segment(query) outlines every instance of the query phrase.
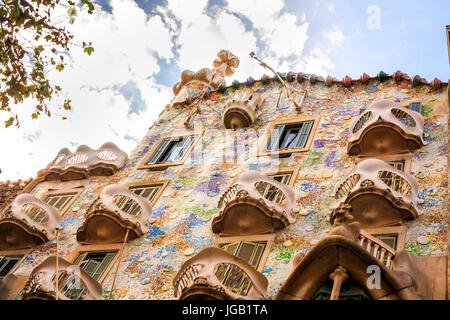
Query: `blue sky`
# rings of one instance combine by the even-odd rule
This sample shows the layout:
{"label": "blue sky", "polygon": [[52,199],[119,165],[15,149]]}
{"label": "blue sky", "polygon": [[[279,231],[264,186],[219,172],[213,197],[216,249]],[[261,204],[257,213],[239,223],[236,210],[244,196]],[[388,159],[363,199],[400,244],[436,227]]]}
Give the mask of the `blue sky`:
{"label": "blue sky", "polygon": [[[356,79],[364,72],[372,76],[382,70],[389,74],[400,70],[412,76],[418,74],[430,81],[436,77],[446,82],[450,73],[445,28],[449,23],[450,1],[364,1],[216,0],[166,0],[162,1],[144,0],[95,0],[96,9],[93,15],[79,11],[75,24],[67,26],[79,41],[93,41],[95,53],[89,57],[78,47],[71,49],[69,64],[62,73],[49,72],[48,76],[63,88],[65,96],[71,98],[73,110],[69,112],[57,109],[55,100],[53,117],[31,120],[27,111],[30,101],[19,108],[22,128],[0,128],[0,150],[8,150],[8,155],[0,157],[1,180],[33,177],[52,160],[61,148],[67,147],[73,151],[82,143],[96,149],[107,141],[115,142],[123,151],[131,152],[165,106],[173,98],[172,87],[180,78],[181,71],[187,69],[195,71],[203,67],[211,67],[219,49],[228,49],[239,57],[240,65],[233,76],[227,79],[229,84],[235,79],[243,81],[249,76],[256,78],[267,72],[247,56],[252,51],[281,73],[291,71],[331,75],[341,80],[346,74]],[[9,115],[0,114],[0,120],[4,121]],[[69,120],[60,120],[64,114]]]}

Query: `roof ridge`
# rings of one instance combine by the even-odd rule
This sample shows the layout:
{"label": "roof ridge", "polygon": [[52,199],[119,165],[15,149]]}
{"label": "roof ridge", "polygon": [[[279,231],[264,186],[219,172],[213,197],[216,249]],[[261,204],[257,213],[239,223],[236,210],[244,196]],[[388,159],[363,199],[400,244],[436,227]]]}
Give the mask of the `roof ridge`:
{"label": "roof ridge", "polygon": [[[341,84],[345,87],[349,87],[353,84],[360,82],[364,84],[368,83],[371,80],[377,80],[381,82],[387,79],[393,79],[398,84],[405,80],[410,81],[411,88],[421,85],[430,85],[431,90],[436,91],[449,84],[436,78],[435,78],[430,82],[418,75],[411,77],[399,70],[390,75],[382,71],[378,72],[376,76],[372,77],[364,72],[358,79],[353,79],[347,75],[341,80],[339,80],[329,75],[325,78],[315,74],[309,74],[301,72],[296,73],[290,71],[287,73],[277,73],[289,82],[298,81],[296,82],[300,83],[307,79],[311,84],[318,82],[324,82],[326,86],[330,86],[333,84]],[[260,80],[255,80],[251,76],[245,81],[240,83],[245,86],[251,86],[257,81],[265,80],[269,77],[267,75],[263,75]],[[235,87],[238,80],[234,80],[232,84],[226,87]]]}

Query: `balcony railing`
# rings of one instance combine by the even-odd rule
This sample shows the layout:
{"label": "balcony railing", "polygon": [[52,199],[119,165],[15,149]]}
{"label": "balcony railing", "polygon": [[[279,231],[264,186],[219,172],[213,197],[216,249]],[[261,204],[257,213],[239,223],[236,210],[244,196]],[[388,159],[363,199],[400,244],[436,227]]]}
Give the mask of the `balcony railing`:
{"label": "balcony railing", "polygon": [[[397,208],[404,219],[413,219],[417,217],[418,213],[418,200],[417,196],[418,192],[418,184],[416,179],[412,176],[395,168],[382,160],[374,159],[370,159],[359,162],[349,175],[341,182],[336,184],[334,192],[339,204],[352,202],[352,205],[355,217],[359,216],[359,210],[365,207],[365,211],[378,208],[377,212],[381,214],[388,214],[382,210],[387,208],[379,200],[384,199],[393,207]],[[358,201],[355,199],[362,198]]]}
{"label": "balcony railing", "polygon": [[227,129],[236,129],[245,128],[251,126],[257,117],[260,110],[264,101],[264,99],[262,95],[246,87],[245,89],[237,92],[232,100],[229,101],[225,106],[222,113],[224,124]]}
{"label": "balcony railing", "polygon": [[120,150],[114,143],[108,142],[95,151],[86,145],[80,145],[73,154],[68,148],[61,149],[56,158],[45,169],[38,172],[38,177],[44,180],[54,180],[61,179],[62,181],[84,179],[90,176],[108,176],[114,174],[128,158],[127,154]]}
{"label": "balcony railing", "polygon": [[247,299],[251,300],[260,299],[266,296],[268,284],[268,279],[242,259],[232,255],[222,249],[214,247],[208,247],[189,260],[184,263],[174,279],[173,284],[175,297],[181,299],[193,299],[207,296],[213,299]]}
{"label": "balcony railing", "polygon": [[56,234],[56,229],[58,228],[59,214],[58,209],[39,200],[31,194],[23,193],[16,197],[10,206],[3,211],[0,215],[0,249],[17,249],[31,247],[54,239]]}
{"label": "balcony railing", "polygon": [[213,232],[216,233],[228,234],[271,233],[281,229],[296,221],[292,216],[300,209],[295,204],[295,194],[292,188],[258,172],[254,171],[250,171],[240,175],[221,197],[218,204],[219,213],[213,220],[212,224]]}
{"label": "balcony railing", "polygon": [[131,240],[141,236],[148,232],[148,225],[155,221],[151,217],[152,206],[150,201],[134,193],[124,186],[120,185],[108,185],[102,192],[99,198],[95,200],[87,210],[85,214],[85,222],[79,229],[77,233],[77,240],[81,242],[90,243],[115,242],[122,242],[128,228],[129,232],[127,240]]}
{"label": "balcony railing", "polygon": [[[28,281],[25,285],[22,297],[23,300],[39,299],[52,300],[57,298],[60,300],[103,300],[101,285],[78,266],[72,265],[62,258],[58,258],[58,269],[56,266],[56,257],[53,256],[48,258],[32,271]],[[56,274],[56,269],[58,272],[58,277]]]}
{"label": "balcony railing", "polygon": [[374,102],[370,105],[357,117],[352,121],[350,129],[351,135],[349,140],[348,153],[351,155],[364,155],[395,154],[418,149],[426,144],[423,139],[424,119],[421,114],[409,109],[389,100],[382,100]]}
{"label": "balcony railing", "polygon": [[359,240],[361,246],[369,252],[372,256],[376,258],[384,265],[388,268],[392,270],[392,261],[395,257],[396,251],[391,247],[382,241],[372,236],[368,233],[361,229]]}

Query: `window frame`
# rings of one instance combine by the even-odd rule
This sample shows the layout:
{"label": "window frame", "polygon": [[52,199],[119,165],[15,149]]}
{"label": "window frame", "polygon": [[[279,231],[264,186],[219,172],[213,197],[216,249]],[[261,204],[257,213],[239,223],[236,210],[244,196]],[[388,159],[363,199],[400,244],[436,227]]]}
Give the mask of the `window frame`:
{"label": "window frame", "polygon": [[144,182],[139,182],[129,183],[125,185],[131,192],[134,192],[130,189],[132,188],[147,187],[149,187],[157,185],[161,185],[161,187],[156,194],[151,202],[152,207],[153,207],[161,196],[168,184],[169,184],[170,180],[156,180],[158,181]]}
{"label": "window frame", "polygon": [[396,251],[397,251],[404,248],[405,243],[406,231],[406,227],[405,225],[402,225],[398,226],[391,226],[372,228],[365,228],[364,230],[374,237],[378,238],[378,236],[397,236]]}
{"label": "window frame", "polygon": [[[204,130],[200,132],[193,132],[174,134],[165,135],[160,137],[153,145],[147,154],[143,158],[136,169],[152,169],[156,170],[161,169],[163,170],[169,167],[174,166],[183,165],[186,160],[189,156],[196,145],[201,138],[203,134]],[[196,136],[194,140],[181,160],[177,162],[169,162],[150,164],[146,164],[150,159],[164,140],[172,138],[183,138],[189,136]]]}
{"label": "window frame", "polygon": [[[295,153],[306,152],[310,149],[315,136],[316,131],[320,121],[321,115],[314,115],[312,116],[308,116],[300,117],[293,119],[283,119],[272,121],[269,126],[267,131],[259,145],[258,152],[258,156],[288,155]],[[293,149],[287,149],[272,151],[267,151],[267,145],[270,140],[275,127],[282,125],[290,126],[303,123],[309,121],[313,121],[312,127],[309,133],[308,139],[306,140],[305,147],[301,148]]]}
{"label": "window frame", "polygon": [[291,173],[291,178],[288,184],[287,185],[292,188],[293,188],[296,180],[297,179],[300,169],[297,165],[297,167],[290,167],[280,168],[277,170],[268,170],[263,172],[263,174],[267,176],[273,178],[270,176],[288,173]]}
{"label": "window frame", "polygon": [[62,196],[70,194],[74,195],[72,199],[60,210],[58,210],[61,218],[64,215],[85,189],[85,185],[81,184],[77,186],[73,186],[73,183],[68,182],[70,183],[61,182],[55,187],[50,187],[39,197],[43,203],[47,203],[46,199],[51,196]]}
{"label": "window frame", "polygon": [[26,258],[31,252],[34,248],[26,248],[28,249],[24,249],[4,250],[0,250],[0,255],[1,257],[18,256],[22,256],[19,260],[14,266],[8,273],[7,275],[9,274],[13,274],[22,264]]}
{"label": "window frame", "polygon": [[123,244],[121,243],[116,244],[102,244],[84,245],[80,245],[74,252],[69,260],[71,264],[75,263],[79,256],[85,253],[110,252],[116,252],[116,254],[108,266],[98,280],[95,280],[101,285],[116,264],[120,256],[121,256]]}
{"label": "window frame", "polygon": [[411,174],[412,154],[411,153],[407,153],[403,154],[386,155],[371,157],[372,156],[366,157],[358,157],[357,156],[355,165],[362,161],[369,159],[377,159],[385,161],[386,163],[396,161],[404,161],[404,168],[403,172],[409,174]]}
{"label": "window frame", "polygon": [[258,242],[266,242],[266,245],[262,254],[261,253],[261,258],[257,268],[255,269],[259,272],[262,272],[267,262],[268,257],[275,238],[275,234],[270,234],[259,235],[239,236],[233,236],[225,237],[217,236],[215,237],[214,246],[220,248],[224,245],[230,243],[239,241]]}

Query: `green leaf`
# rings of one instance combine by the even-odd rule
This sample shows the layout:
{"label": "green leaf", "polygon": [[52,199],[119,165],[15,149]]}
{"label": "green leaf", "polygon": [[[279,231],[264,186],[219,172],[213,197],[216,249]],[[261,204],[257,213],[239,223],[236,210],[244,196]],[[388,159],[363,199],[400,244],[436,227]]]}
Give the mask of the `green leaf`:
{"label": "green leaf", "polygon": [[32,20],[30,20],[26,22],[24,26],[24,29],[26,29],[34,25],[34,21]]}
{"label": "green leaf", "polygon": [[32,119],[37,119],[38,118],[38,114],[36,113],[34,113],[31,115]]}
{"label": "green leaf", "polygon": [[71,107],[70,102],[71,104],[71,100],[69,100],[71,99],[67,100],[64,102],[64,106],[63,106],[65,110],[69,110]]}
{"label": "green leaf", "polygon": [[90,56],[92,52],[93,52],[95,51],[93,47],[86,47],[84,48],[84,52],[85,52]]}
{"label": "green leaf", "polygon": [[11,117],[6,121],[5,122],[5,126],[6,128],[12,125],[14,120],[14,119],[15,118]]}
{"label": "green leaf", "polygon": [[60,71],[60,72],[64,69],[64,65],[60,64],[56,66],[56,70]]}

